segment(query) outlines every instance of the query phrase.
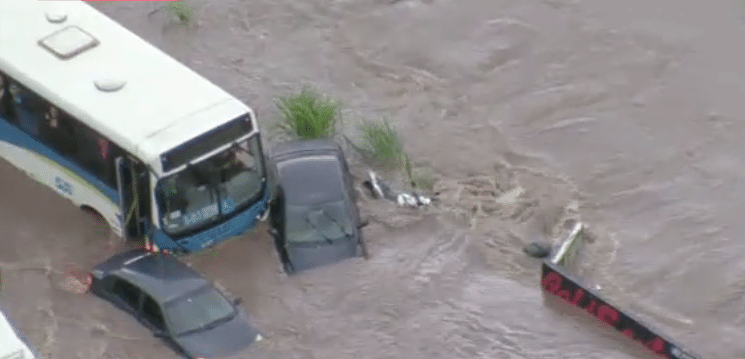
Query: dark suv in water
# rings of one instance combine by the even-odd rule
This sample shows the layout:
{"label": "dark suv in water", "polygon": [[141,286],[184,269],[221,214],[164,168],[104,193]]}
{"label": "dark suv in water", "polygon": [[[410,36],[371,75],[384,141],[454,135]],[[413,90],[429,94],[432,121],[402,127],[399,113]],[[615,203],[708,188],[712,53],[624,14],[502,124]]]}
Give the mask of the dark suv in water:
{"label": "dark suv in water", "polygon": [[270,208],[271,228],[269,232],[274,237],[279,256],[288,274],[335,263],[348,258],[368,255],[361,229],[368,223],[361,220],[357,204],[357,198],[344,154],[340,146],[333,142],[322,140],[305,140],[279,144],[270,151],[270,175],[273,179],[275,197]]}
{"label": "dark suv in water", "polygon": [[244,350],[261,337],[257,330],[250,324],[247,315],[240,306],[240,299],[231,300],[197,272],[171,255],[160,253],[150,253],[140,250],[131,250],[114,256],[95,267],[92,273],[91,292],[132,315],[178,353],[190,359],[245,358]]}

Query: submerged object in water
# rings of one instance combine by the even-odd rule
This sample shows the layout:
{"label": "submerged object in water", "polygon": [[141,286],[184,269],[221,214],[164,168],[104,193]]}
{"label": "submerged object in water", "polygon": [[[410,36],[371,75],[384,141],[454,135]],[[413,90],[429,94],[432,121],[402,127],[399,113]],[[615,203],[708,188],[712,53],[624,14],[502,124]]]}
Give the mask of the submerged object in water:
{"label": "submerged object in water", "polygon": [[373,171],[369,171],[370,183],[376,198],[384,198],[390,200],[397,200],[398,194],[381,178]]}
{"label": "submerged object in water", "polygon": [[530,256],[536,258],[544,258],[549,256],[551,252],[551,246],[548,244],[540,243],[536,242],[532,242],[523,248],[524,252]]}
{"label": "submerged object in water", "polygon": [[399,193],[395,190],[373,171],[369,171],[368,174],[370,179],[362,184],[370,190],[373,197],[379,199],[384,198],[396,202],[399,206],[418,207],[430,204],[431,200],[430,198],[416,193],[405,193],[403,192]]}
{"label": "submerged object in water", "polygon": [[430,204],[432,200],[425,196],[419,195],[415,193],[411,194],[406,193],[402,193],[397,196],[396,202],[401,206],[418,207],[429,204]]}

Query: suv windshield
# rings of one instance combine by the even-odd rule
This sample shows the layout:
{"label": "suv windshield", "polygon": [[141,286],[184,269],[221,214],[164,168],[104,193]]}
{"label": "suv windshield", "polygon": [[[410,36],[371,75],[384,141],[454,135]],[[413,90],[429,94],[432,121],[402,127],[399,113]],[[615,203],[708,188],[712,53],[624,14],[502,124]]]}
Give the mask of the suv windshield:
{"label": "suv windshield", "polygon": [[207,286],[195,292],[174,300],[165,304],[165,308],[166,316],[170,323],[170,330],[177,336],[208,329],[215,325],[219,324],[234,317],[236,311],[230,302],[221,294],[211,286]]}
{"label": "suv windshield", "polygon": [[286,212],[287,217],[286,226],[287,240],[294,243],[332,241],[344,238],[353,235],[353,224],[344,201],[324,204],[318,207],[312,208],[304,206],[287,205]]}
{"label": "suv windshield", "polygon": [[342,167],[337,156],[321,155],[319,156],[310,156],[288,160],[279,164],[278,169],[286,204],[286,215],[285,228],[288,242],[312,242],[333,241],[353,234],[352,219],[348,211]]}
{"label": "suv windshield", "polygon": [[222,215],[231,214],[260,193],[265,175],[263,158],[259,145],[259,135],[255,135],[245,140],[237,142],[234,146],[194,165],[190,165],[185,169],[160,180],[160,194],[159,198],[163,228],[169,235],[177,235],[197,228],[217,220]]}

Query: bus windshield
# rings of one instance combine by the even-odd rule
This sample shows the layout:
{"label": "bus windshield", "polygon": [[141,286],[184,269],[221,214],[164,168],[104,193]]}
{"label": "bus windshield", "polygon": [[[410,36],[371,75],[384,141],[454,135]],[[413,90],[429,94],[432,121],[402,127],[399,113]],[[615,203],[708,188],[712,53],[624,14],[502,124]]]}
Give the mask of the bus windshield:
{"label": "bus windshield", "polygon": [[179,235],[218,220],[223,216],[230,214],[257,196],[261,191],[265,175],[263,157],[260,150],[258,134],[238,142],[233,146],[198,163],[188,166],[184,169],[161,180],[159,200],[163,230],[170,235]]}

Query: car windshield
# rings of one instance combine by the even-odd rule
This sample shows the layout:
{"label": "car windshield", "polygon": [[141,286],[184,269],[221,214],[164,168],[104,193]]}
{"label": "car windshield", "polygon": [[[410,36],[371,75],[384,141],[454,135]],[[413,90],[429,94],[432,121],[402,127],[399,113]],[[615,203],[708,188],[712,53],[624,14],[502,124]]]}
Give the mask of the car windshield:
{"label": "car windshield", "polygon": [[286,211],[287,219],[286,224],[287,241],[297,243],[332,241],[353,235],[353,223],[344,201],[323,204],[317,207],[313,208],[306,206],[287,205]]}
{"label": "car windshield", "polygon": [[341,168],[338,158],[334,156],[314,156],[280,162],[278,168],[281,184],[285,199],[288,204],[301,206],[313,205],[326,202],[343,200],[344,187]]}
{"label": "car windshield", "polygon": [[265,176],[263,158],[259,144],[259,137],[255,135],[222,152],[161,180],[160,185],[161,195],[159,199],[164,230],[169,234],[176,235],[195,229],[216,220],[222,215],[228,215],[254,198],[260,193]]}
{"label": "car windshield", "polygon": [[177,336],[208,329],[235,316],[236,311],[232,304],[220,293],[214,288],[209,285],[195,292],[174,300],[165,304],[164,308],[171,327],[171,331]]}

